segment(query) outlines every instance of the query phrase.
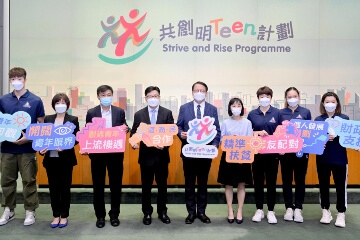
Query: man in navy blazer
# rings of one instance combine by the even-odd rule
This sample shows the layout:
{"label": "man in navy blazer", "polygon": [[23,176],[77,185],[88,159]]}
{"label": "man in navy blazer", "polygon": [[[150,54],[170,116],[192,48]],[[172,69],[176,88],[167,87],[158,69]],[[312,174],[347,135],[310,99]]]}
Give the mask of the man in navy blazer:
{"label": "man in navy blazer", "polygon": [[[188,215],[184,222],[191,225],[194,221],[197,216],[202,222],[207,223],[211,222],[209,218],[205,214],[207,203],[207,186],[208,176],[211,165],[212,159],[204,158],[187,158],[181,152],[181,156],[183,159],[183,165],[185,180],[185,198]],[[178,136],[182,142],[182,148],[187,142],[187,132],[189,128],[188,123],[195,118],[200,119],[205,116],[209,116],[215,118],[214,124],[217,131],[216,137],[207,145],[213,145],[219,148],[220,137],[221,133],[218,119],[217,108],[205,101],[206,95],[207,97],[208,88],[206,84],[202,82],[195,82],[192,87],[192,94],[194,98],[194,101],[181,105],[177,122],[178,130]],[[196,177],[198,185],[197,202],[195,198],[195,189]]]}
{"label": "man in navy blazer", "polygon": [[[158,218],[164,223],[168,224],[171,222],[169,217],[167,215],[167,209],[166,205],[167,199],[167,189],[168,167],[170,160],[168,147],[162,147],[158,146],[154,147],[148,147],[142,142],[140,142],[140,146],[138,163],[140,164],[142,187],[142,210],[144,214],[143,223],[146,225],[150,225],[152,221],[151,215],[153,211],[153,207],[151,205],[151,192],[154,176],[158,187],[157,208]],[[155,86],[150,86],[145,89],[145,98],[148,104],[149,105],[135,113],[133,126],[131,131],[131,135],[135,134],[141,122],[148,124],[174,124],[174,121],[171,110],[165,108],[159,105],[160,95],[160,89]],[[139,148],[138,143],[131,146],[135,149]]]}
{"label": "man in navy blazer", "polygon": [[[94,208],[97,219],[96,225],[99,229],[105,226],[105,220],[106,212],[104,198],[104,192],[106,172],[106,167],[108,171],[111,198],[111,210],[109,211],[110,221],[111,225],[115,227],[120,224],[118,217],[120,213],[120,203],[123,172],[123,163],[124,153],[93,153],[88,155],[91,160],[91,168],[93,184],[93,188]],[[92,122],[92,118],[97,117],[106,119],[106,128],[110,128],[116,126],[127,125],[125,117],[125,111],[121,108],[112,105],[113,89],[107,85],[103,85],[97,88],[97,96],[100,101],[100,105],[88,110],[86,117],[86,123]]]}

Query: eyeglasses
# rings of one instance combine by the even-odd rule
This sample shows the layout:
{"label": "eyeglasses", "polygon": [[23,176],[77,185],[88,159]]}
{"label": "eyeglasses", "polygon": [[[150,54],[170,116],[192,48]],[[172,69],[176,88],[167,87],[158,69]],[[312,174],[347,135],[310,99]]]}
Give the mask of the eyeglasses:
{"label": "eyeglasses", "polygon": [[206,90],[193,90],[193,93],[201,92],[202,93],[206,93]]}
{"label": "eyeglasses", "polygon": [[160,98],[160,95],[147,95],[145,98],[147,99],[154,98]]}

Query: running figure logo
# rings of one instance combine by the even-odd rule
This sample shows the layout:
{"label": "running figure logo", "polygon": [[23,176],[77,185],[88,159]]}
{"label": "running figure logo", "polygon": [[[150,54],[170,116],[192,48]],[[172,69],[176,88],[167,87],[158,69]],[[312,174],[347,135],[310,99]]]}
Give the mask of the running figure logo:
{"label": "running figure logo", "polygon": [[[112,44],[116,45],[115,52],[115,56],[119,57],[123,57],[125,53],[125,47],[131,38],[134,46],[139,47],[143,45],[146,40],[151,29],[150,29],[144,34],[140,36],[139,33],[139,29],[143,23],[147,14],[146,12],[142,17],[141,16],[138,20],[134,20],[139,16],[139,10],[134,9],[129,12],[129,17],[135,21],[131,23],[125,20],[125,18],[121,15],[120,19],[115,22],[115,16],[108,16],[106,25],[102,20],[101,25],[105,33],[100,39],[98,43],[98,48],[105,48],[108,39],[110,38]],[[133,61],[143,55],[152,43],[152,38],[149,43],[138,52],[128,57],[122,58],[112,58],[99,54],[99,58],[103,61],[110,64],[125,64]],[[122,35],[118,35],[117,31],[121,24],[125,31]]]}

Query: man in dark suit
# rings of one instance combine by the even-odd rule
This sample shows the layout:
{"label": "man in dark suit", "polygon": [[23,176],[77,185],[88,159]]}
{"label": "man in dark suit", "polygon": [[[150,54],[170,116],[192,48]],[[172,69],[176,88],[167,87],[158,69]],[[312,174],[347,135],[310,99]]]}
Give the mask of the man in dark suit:
{"label": "man in dark suit", "polygon": [[[101,153],[99,154],[89,154],[91,161],[91,168],[93,184],[93,194],[94,200],[93,200],[95,212],[97,219],[96,225],[99,229],[105,226],[105,220],[106,212],[104,198],[104,192],[106,172],[106,167],[108,171],[111,199],[111,209],[109,212],[111,226],[118,226],[120,223],[118,217],[120,213],[120,204],[123,170],[123,163],[124,153]],[[100,105],[88,110],[86,117],[86,123],[92,122],[92,118],[96,117],[105,118],[106,120],[106,128],[110,128],[116,126],[127,125],[125,117],[125,111],[118,107],[111,105],[112,102],[113,90],[109,85],[103,85],[97,88],[97,96],[100,101]]]}
{"label": "man in dark suit", "polygon": [[[183,165],[185,180],[185,198],[188,215],[185,220],[186,224],[192,224],[194,221],[197,216],[202,222],[207,223],[211,222],[209,218],[205,214],[207,203],[207,186],[208,176],[211,165],[212,159],[202,158],[187,158],[181,152],[181,156],[183,159]],[[219,148],[220,137],[221,133],[219,124],[217,111],[216,107],[204,101],[207,95],[208,89],[206,84],[202,82],[195,82],[192,87],[192,94],[194,98],[194,101],[185,104],[180,107],[177,123],[178,129],[178,134],[183,146],[187,143],[187,132],[189,128],[188,123],[195,118],[200,119],[206,116],[215,118],[214,124],[217,131],[216,137],[207,145],[213,145]],[[195,199],[195,189],[196,177],[198,185],[197,202]]]}
{"label": "man in dark suit", "polygon": [[[169,151],[168,152],[169,147],[162,147],[158,146],[154,147],[148,147],[142,142],[140,142],[139,158],[138,163],[140,163],[142,187],[142,210],[144,214],[143,223],[146,225],[150,225],[152,221],[151,216],[153,209],[151,205],[151,192],[154,176],[158,187],[157,208],[158,217],[163,223],[170,224],[170,219],[167,215],[167,209],[166,205],[167,197],[167,189],[168,163],[170,162]],[[148,104],[148,106],[135,113],[133,126],[131,131],[131,135],[135,134],[141,122],[148,124],[173,124],[174,120],[171,111],[163,107],[159,106],[160,94],[160,89],[155,86],[151,86],[145,89],[145,98]],[[135,149],[139,148],[138,143],[131,146]]]}

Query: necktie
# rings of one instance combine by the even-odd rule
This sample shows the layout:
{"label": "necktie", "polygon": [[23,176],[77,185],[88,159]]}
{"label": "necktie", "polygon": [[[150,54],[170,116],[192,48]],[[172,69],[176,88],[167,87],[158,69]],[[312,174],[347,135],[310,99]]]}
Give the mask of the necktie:
{"label": "necktie", "polygon": [[201,106],[199,104],[197,107],[197,119],[201,119],[201,111],[200,110]]}
{"label": "necktie", "polygon": [[156,124],[156,119],[155,114],[156,110],[152,109],[151,112],[152,112],[151,119],[151,124]]}

